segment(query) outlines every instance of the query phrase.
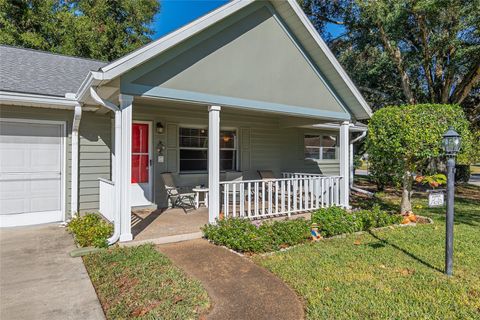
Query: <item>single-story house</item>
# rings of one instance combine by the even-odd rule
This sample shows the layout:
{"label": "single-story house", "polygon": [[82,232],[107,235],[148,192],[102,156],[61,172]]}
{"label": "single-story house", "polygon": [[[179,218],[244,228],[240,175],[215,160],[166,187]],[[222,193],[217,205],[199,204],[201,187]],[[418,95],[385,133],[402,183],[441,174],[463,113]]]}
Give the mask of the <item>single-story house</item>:
{"label": "single-story house", "polygon": [[[110,242],[131,240],[131,208],[169,205],[161,172],[171,172],[178,186],[208,186],[209,221],[214,222],[220,215],[254,217],[289,214],[335,204],[349,207],[350,142],[365,129],[356,123],[371,116],[370,108],[295,0],[281,1],[234,0],[181,28],[113,62],[104,62],[0,45],[0,224],[4,227],[66,221],[79,212],[100,211],[115,224],[115,233]],[[275,178],[260,180],[257,170],[271,171]]]}

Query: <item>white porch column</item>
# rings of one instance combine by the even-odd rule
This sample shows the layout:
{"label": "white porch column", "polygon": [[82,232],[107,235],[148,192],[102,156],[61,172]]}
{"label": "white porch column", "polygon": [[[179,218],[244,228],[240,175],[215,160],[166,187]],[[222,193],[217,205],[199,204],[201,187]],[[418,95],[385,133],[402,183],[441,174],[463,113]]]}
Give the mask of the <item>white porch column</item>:
{"label": "white porch column", "polygon": [[340,184],[340,202],[342,207],[349,208],[349,180],[350,176],[349,155],[349,123],[350,122],[346,121],[341,124],[340,129],[340,139],[339,143],[340,153],[340,175],[342,178]]}
{"label": "white porch column", "polygon": [[209,223],[215,223],[215,220],[219,217],[220,209],[220,132],[220,114],[221,106],[208,106],[209,116],[208,139],[208,182],[209,192],[208,196],[209,210]]}
{"label": "white porch column", "polygon": [[133,239],[131,231],[131,171],[131,153],[132,137],[131,133],[132,129],[132,122],[133,96],[120,94],[119,98],[120,102],[121,116],[121,128],[122,134],[121,143],[122,147],[120,152],[116,155],[121,157],[121,172],[119,181],[121,190],[121,199],[120,203],[121,209],[120,211],[121,215],[120,223],[121,221],[120,236],[120,242],[129,241]]}

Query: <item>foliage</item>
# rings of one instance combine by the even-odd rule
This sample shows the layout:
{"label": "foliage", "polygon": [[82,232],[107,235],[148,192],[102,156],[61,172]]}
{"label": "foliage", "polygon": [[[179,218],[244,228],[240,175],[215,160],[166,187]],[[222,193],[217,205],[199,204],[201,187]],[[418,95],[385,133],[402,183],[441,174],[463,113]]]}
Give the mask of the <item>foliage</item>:
{"label": "foliage", "polygon": [[464,183],[468,183],[469,179],[470,181],[471,173],[471,169],[469,165],[465,165],[459,164],[461,165],[456,165],[455,170],[455,182]]}
{"label": "foliage", "polygon": [[288,220],[284,221],[264,222],[258,227],[253,224],[248,219],[234,218],[227,218],[229,219],[218,220],[216,225],[206,225],[202,228],[205,238],[218,245],[223,245],[231,249],[241,252],[248,252],[255,253],[272,251],[277,250],[285,246],[290,246],[305,242],[310,238],[310,222],[303,219]]}
{"label": "foliage", "polygon": [[102,248],[108,247],[107,238],[112,234],[113,230],[113,226],[109,223],[104,220],[97,214],[89,213],[81,217],[75,217],[69,222],[67,226],[67,230],[73,234],[76,243],[81,247],[86,247],[93,246],[97,247]]}
{"label": "foliage", "polygon": [[444,185],[446,185],[447,181],[447,177],[443,174],[433,174],[435,175],[421,176],[417,176],[415,179],[416,182],[430,185],[430,187],[435,188]]}
{"label": "foliage", "polygon": [[[332,50],[374,109],[393,104],[446,103],[461,104],[468,113],[470,120],[480,122],[479,94],[480,90],[480,18],[478,11],[480,0],[455,0],[451,1],[439,0],[390,0],[368,1],[342,0],[335,1],[321,0],[298,0],[304,10],[314,25],[326,39]],[[335,35],[328,31],[335,30]]]}
{"label": "foliage", "polygon": [[[478,319],[480,307],[480,279],[477,274],[480,269],[480,202],[480,188],[472,185],[465,185],[456,187],[455,214],[455,248],[454,275],[448,278],[443,275],[445,243],[445,208],[428,208],[426,198],[414,198],[415,213],[433,218],[434,224],[374,231],[360,235],[355,235],[295,247],[290,250],[265,256],[254,256],[255,261],[281,278],[305,301],[306,319]],[[393,203],[397,203],[401,200],[396,193],[392,192],[377,200],[385,207],[391,207]],[[357,201],[364,201],[363,196]]]}
{"label": "foliage", "polygon": [[461,164],[469,164],[477,158],[479,150],[475,146],[474,135],[469,128],[469,123],[466,119],[461,108],[456,105],[447,105],[425,104],[421,105],[392,106],[383,108],[375,112],[369,124],[367,147],[370,164],[370,172],[375,181],[380,185],[392,182],[396,184],[402,183],[404,195],[402,205],[402,212],[411,210],[410,202],[412,182],[412,175],[425,166],[433,159],[437,159],[443,155],[442,136],[450,125],[462,136],[462,147],[456,161]]}
{"label": "foliage", "polygon": [[342,208],[336,207],[323,208],[318,210],[312,214],[312,222],[318,225],[318,229],[322,236],[329,237],[336,235],[355,232],[375,228],[382,227],[399,223],[403,218],[399,215],[392,215],[385,211],[381,210],[379,206],[375,205],[371,210],[361,210],[349,212]]}
{"label": "foliage", "polygon": [[157,251],[153,245],[143,245],[136,247],[115,248],[88,255],[83,257],[86,268],[108,319],[197,319],[208,310],[210,303],[206,292],[199,282],[186,276],[182,270],[172,264],[169,259]]}
{"label": "foliage", "polygon": [[160,7],[158,0],[119,0],[115,1],[103,0],[69,0],[65,1],[47,0],[0,0],[0,43],[54,52],[64,54],[109,61],[116,59],[151,41],[150,36],[154,33],[151,24],[155,14],[159,11]]}

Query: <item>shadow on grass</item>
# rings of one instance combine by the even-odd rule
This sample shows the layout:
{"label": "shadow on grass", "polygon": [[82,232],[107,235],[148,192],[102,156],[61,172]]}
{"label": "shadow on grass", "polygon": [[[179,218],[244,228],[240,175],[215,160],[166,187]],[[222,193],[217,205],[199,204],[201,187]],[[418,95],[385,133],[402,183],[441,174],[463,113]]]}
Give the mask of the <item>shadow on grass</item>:
{"label": "shadow on grass", "polygon": [[427,267],[442,273],[445,272],[441,269],[436,267],[412,253],[396,244],[389,241],[378,236],[371,231],[368,231],[369,234],[380,242],[381,243],[375,243],[368,245],[371,247],[375,249],[383,248],[384,247],[388,245],[403,253]]}

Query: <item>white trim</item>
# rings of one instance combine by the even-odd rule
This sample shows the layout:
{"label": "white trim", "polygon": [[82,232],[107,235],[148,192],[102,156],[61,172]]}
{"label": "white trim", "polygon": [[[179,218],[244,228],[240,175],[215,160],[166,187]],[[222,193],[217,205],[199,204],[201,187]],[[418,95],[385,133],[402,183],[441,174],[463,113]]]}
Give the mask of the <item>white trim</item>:
{"label": "white trim", "polygon": [[121,174],[119,182],[121,190],[121,216],[121,223],[120,242],[131,241],[133,238],[131,231],[131,166],[132,122],[133,97],[132,96],[120,94],[119,97],[120,103],[122,126],[121,124],[122,134],[122,139],[121,141],[122,147],[120,155],[121,161]]}
{"label": "white trim", "polygon": [[209,106],[208,111],[209,115],[208,138],[208,174],[209,196],[208,203],[209,201],[209,223],[215,223],[219,216],[221,208],[220,203],[220,114],[221,106]]}
{"label": "white trim", "polygon": [[[304,128],[317,129],[318,129],[339,130],[341,126],[338,124],[329,123],[326,123],[322,124],[316,124],[303,126]],[[350,131],[353,132],[364,132],[368,131],[368,127],[358,126],[353,125],[355,124],[350,124]]]}
{"label": "white trim", "polygon": [[77,104],[77,101],[73,99],[69,99],[62,97],[43,95],[23,93],[13,92],[0,91],[0,105],[7,104],[15,105],[32,106],[45,107],[58,109],[62,109],[73,110]]}
{"label": "white trim", "polygon": [[61,147],[63,155],[61,161],[62,161],[61,168],[62,171],[61,176],[61,201],[62,221],[65,222],[66,220],[66,199],[67,201],[66,192],[66,181],[67,167],[66,163],[67,157],[67,140],[66,121],[48,120],[29,119],[17,118],[4,118],[0,118],[0,122],[4,121],[7,122],[33,123],[46,124],[51,124],[60,125],[62,134],[61,139]]}
{"label": "white trim", "polygon": [[[143,124],[147,124],[148,126],[148,149],[149,147],[148,154],[149,179],[150,195],[150,199],[146,199],[150,202],[146,204],[141,204],[137,205],[133,204],[133,199],[132,202],[132,207],[135,206],[146,206],[151,205],[155,202],[153,201],[154,193],[154,189],[153,191],[154,185],[153,181],[154,177],[153,172],[154,167],[153,160],[153,121],[147,120],[134,120],[136,119],[132,120],[132,126],[136,123]],[[131,156],[133,155],[133,151],[132,150]]]}
{"label": "white trim", "polygon": [[340,197],[341,195],[340,204],[345,208],[349,208],[349,179],[350,175],[349,164],[349,130],[350,124],[347,120],[341,124],[340,129],[339,139],[340,157],[340,175],[342,178],[340,182]]}

